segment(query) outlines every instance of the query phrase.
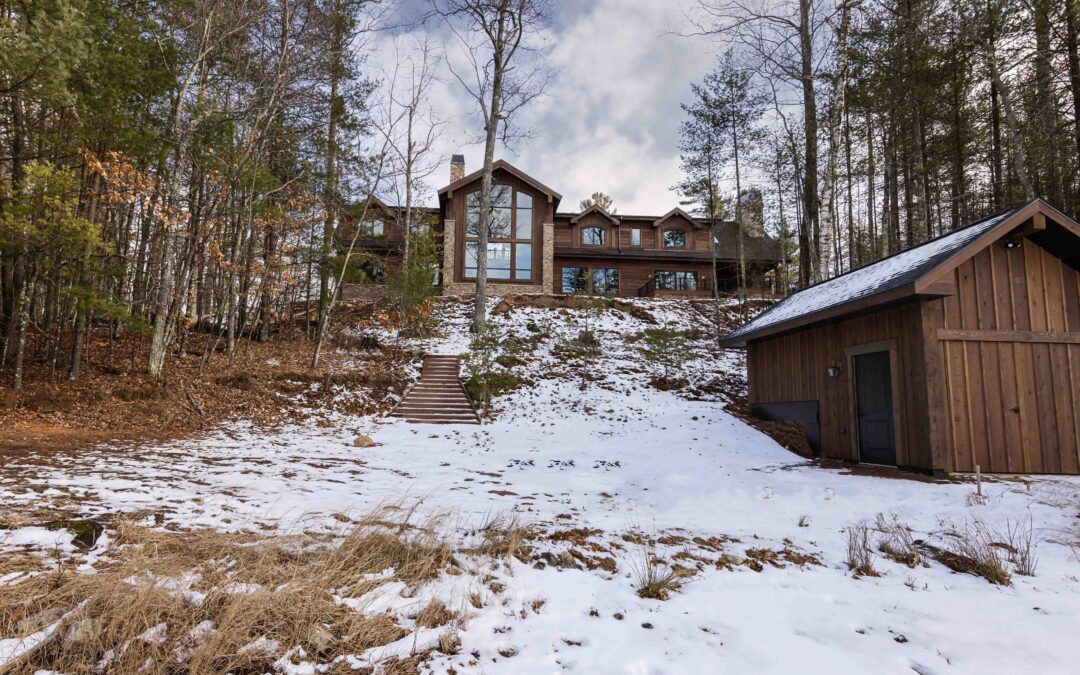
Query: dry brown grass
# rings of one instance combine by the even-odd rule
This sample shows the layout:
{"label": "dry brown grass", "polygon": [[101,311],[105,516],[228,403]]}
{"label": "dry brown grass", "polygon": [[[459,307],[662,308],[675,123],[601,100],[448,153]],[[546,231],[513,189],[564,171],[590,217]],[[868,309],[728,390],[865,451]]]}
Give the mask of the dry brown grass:
{"label": "dry brown grass", "polygon": [[907,566],[913,568],[923,563],[922,558],[914,543],[910,528],[897,514],[887,517],[883,514],[878,514],[876,518],[876,528],[879,533],[878,550],[894,561]]}
{"label": "dry brown grass", "polygon": [[845,531],[847,539],[847,557],[845,561],[849,569],[853,571],[855,576],[869,576],[876,577],[880,575],[873,565],[874,556],[870,544],[870,529],[866,522],[861,522],[848,526]]}
{"label": "dry brown grass", "polygon": [[[44,669],[67,673],[106,672],[271,672],[275,661],[299,646],[311,661],[327,664],[337,655],[354,654],[396,641],[409,633],[388,615],[367,616],[337,602],[334,596],[358,597],[389,580],[375,575],[392,567],[393,578],[414,587],[425,582],[451,563],[451,550],[436,533],[435,523],[409,524],[410,513],[394,509],[359,520],[342,537],[307,534],[269,538],[216,532],[162,533],[124,524],[116,525],[110,559],[93,575],[62,568],[14,585],[0,587],[0,636],[24,636],[61,621],[50,639],[9,666],[16,672]],[[445,610],[430,606],[424,610],[425,622],[440,621]],[[395,663],[395,672],[408,672],[416,667],[414,658]]]}
{"label": "dry brown grass", "polygon": [[939,561],[955,571],[972,574],[983,577],[993,584],[1007,586],[1012,585],[1011,576],[1007,570],[1001,552],[1007,548],[1000,543],[1001,537],[979,519],[972,519],[959,526],[948,522],[944,523],[944,535],[949,541],[949,549],[938,557]]}
{"label": "dry brown grass", "polygon": [[669,599],[671,593],[680,587],[675,571],[664,563],[654,554],[646,548],[642,548],[638,557],[632,560],[631,569],[633,574],[638,595],[643,598],[650,599],[665,600]]}

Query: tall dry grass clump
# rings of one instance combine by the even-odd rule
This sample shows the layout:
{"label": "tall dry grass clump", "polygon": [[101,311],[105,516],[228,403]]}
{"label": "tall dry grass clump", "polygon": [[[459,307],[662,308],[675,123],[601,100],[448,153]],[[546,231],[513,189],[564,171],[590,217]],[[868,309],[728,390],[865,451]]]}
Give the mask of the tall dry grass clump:
{"label": "tall dry grass clump", "polygon": [[999,535],[979,519],[972,519],[959,526],[945,521],[943,534],[948,544],[948,550],[938,558],[941,562],[954,571],[962,572],[984,577],[992,584],[1008,586],[1012,583],[1011,576],[1006,567],[1003,553],[1008,547],[1002,543]]}
{"label": "tall dry grass clump", "polygon": [[668,600],[671,593],[678,589],[680,585],[674,570],[662,562],[648,547],[642,547],[639,555],[631,561],[631,570],[634,578],[636,591],[639,596],[647,599]]}
{"label": "tall dry grass clump", "polygon": [[876,577],[880,575],[873,565],[874,557],[870,542],[870,529],[866,522],[861,521],[847,527],[845,531],[847,542],[847,556],[845,561],[848,567],[856,577],[863,576],[869,576]]}
{"label": "tall dry grass clump", "polygon": [[312,534],[270,537],[213,532],[165,533],[118,523],[108,561],[94,575],[57,570],[0,589],[0,637],[25,636],[60,623],[47,640],[7,666],[17,672],[43,669],[67,673],[112,672],[174,673],[179,672],[271,672],[280,658],[327,664],[337,655],[355,654],[396,641],[410,633],[387,614],[367,616],[342,604],[337,598],[356,598],[393,579],[413,587],[431,579],[451,563],[452,551],[437,533],[437,523],[410,524],[411,515],[390,507],[355,523],[348,532],[336,536]]}
{"label": "tall dry grass clump", "polygon": [[879,513],[876,517],[875,528],[879,533],[878,550],[894,561],[912,568],[923,563],[922,557],[915,545],[911,530],[898,514],[893,514],[889,517]]}

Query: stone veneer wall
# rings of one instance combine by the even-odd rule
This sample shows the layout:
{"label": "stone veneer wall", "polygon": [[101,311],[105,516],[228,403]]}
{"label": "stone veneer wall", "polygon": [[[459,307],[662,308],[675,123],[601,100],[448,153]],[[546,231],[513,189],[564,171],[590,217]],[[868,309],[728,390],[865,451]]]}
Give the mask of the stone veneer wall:
{"label": "stone veneer wall", "polygon": [[542,272],[542,293],[547,294],[552,294],[554,286],[554,264],[553,260],[554,242],[554,223],[544,223],[542,227],[542,249],[543,253]]}
{"label": "stone veneer wall", "polygon": [[[553,261],[554,223],[543,223],[542,242],[543,260],[541,266],[542,279],[540,284],[515,284],[489,283],[488,292],[492,295],[500,295],[509,293],[520,294],[552,294],[554,286],[554,265]],[[457,296],[473,294],[475,290],[475,282],[453,282],[455,271],[455,253],[456,221],[446,219],[443,237],[443,295]]]}
{"label": "stone veneer wall", "polygon": [[456,238],[456,221],[448,219],[444,221],[443,240],[443,271],[442,276],[444,295],[453,284],[455,264]]}

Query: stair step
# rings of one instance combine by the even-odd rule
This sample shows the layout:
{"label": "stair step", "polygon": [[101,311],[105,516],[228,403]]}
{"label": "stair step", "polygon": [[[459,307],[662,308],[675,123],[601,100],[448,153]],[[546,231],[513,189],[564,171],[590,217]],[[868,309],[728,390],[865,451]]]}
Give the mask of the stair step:
{"label": "stair step", "polygon": [[463,388],[461,378],[461,357],[452,355],[428,355],[424,360],[420,374],[420,378],[392,412],[391,416],[404,419],[409,422],[439,424],[479,424],[480,422]]}

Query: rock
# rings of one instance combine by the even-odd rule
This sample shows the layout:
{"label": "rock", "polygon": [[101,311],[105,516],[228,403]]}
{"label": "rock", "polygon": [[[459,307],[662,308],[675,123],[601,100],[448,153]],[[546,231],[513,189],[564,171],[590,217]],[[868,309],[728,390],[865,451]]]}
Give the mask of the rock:
{"label": "rock", "polygon": [[742,565],[745,561],[744,558],[730,554],[722,554],[719,559],[718,566],[722,566],[733,567]]}
{"label": "rock", "polygon": [[533,565],[534,569],[541,570],[545,569],[547,564],[543,561],[538,561]]}
{"label": "rock", "polygon": [[330,652],[336,643],[336,639],[330,631],[320,624],[313,624],[309,630],[307,636],[307,641],[316,654],[324,654]]}
{"label": "rock", "polygon": [[641,624],[641,627],[645,629],[653,629],[654,627],[652,623],[646,622]]}
{"label": "rock", "polygon": [[85,643],[94,638],[98,631],[98,626],[96,621],[90,618],[73,621],[67,628],[64,634],[63,640],[65,645],[73,643]]}
{"label": "rock", "polygon": [[51,521],[45,524],[46,529],[52,531],[66,529],[74,535],[73,543],[77,546],[84,549],[93,547],[104,529],[100,523],[94,520],[86,519],[79,519],[75,520],[65,520]]}
{"label": "rock", "polygon": [[558,557],[556,563],[557,566],[563,568],[567,568],[579,570],[583,569],[574,556],[568,552],[563,552]]}
{"label": "rock", "polygon": [[360,435],[355,438],[353,442],[354,447],[361,448],[369,448],[374,447],[378,445],[371,437],[364,435]]}

